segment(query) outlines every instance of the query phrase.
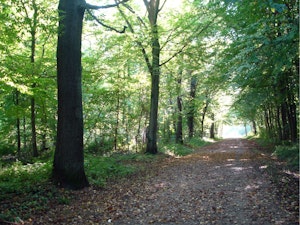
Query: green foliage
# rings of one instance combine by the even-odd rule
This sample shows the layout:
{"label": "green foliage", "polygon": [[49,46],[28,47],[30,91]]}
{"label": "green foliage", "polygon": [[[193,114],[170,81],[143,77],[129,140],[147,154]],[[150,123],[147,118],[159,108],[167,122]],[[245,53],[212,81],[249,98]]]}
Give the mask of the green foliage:
{"label": "green foliage", "polygon": [[4,155],[13,154],[15,153],[15,149],[14,146],[8,143],[0,142],[0,157]]}
{"label": "green foliage", "polygon": [[299,144],[294,144],[296,145],[284,145],[276,146],[274,153],[278,158],[278,159],[286,161],[290,167],[294,169],[298,169],[299,167]]}
{"label": "green foliage", "polygon": [[100,141],[96,141],[88,143],[87,147],[85,148],[87,152],[92,154],[103,155],[112,151],[114,146],[113,142],[114,141],[110,139],[106,139],[102,138],[104,139]]}
{"label": "green foliage", "polygon": [[210,142],[211,144],[211,142],[204,140],[200,138],[194,137],[195,138],[191,138],[188,142],[187,144],[192,148],[195,149],[202,147],[209,144]]}
{"label": "green foliage", "polygon": [[124,161],[124,156],[120,157],[118,156],[112,157],[108,157],[93,155],[87,155],[85,158],[85,162],[86,174],[90,183],[96,185],[103,186],[105,185],[108,178],[112,178],[123,177],[132,173],[136,170],[134,167],[129,165],[125,165],[122,161]]}
{"label": "green foliage", "polygon": [[58,193],[58,191],[49,181],[52,166],[52,162],[48,160],[48,162],[38,162],[30,164],[23,164],[19,161],[5,167],[0,170],[0,195],[1,207],[0,220],[9,221],[14,222],[18,216],[22,215],[22,219],[28,219],[32,213],[40,210],[44,210],[49,207],[48,203],[63,195]]}
{"label": "green foliage", "polygon": [[204,139],[194,137],[188,140],[187,143],[183,144],[169,143],[164,145],[160,148],[163,153],[176,156],[185,156],[191,154],[196,150],[210,143],[212,143],[211,142],[203,140]]}
{"label": "green foliage", "polygon": [[48,181],[51,173],[52,164],[50,161],[42,163],[37,161],[36,163],[23,165],[19,160],[13,164],[5,168],[0,171],[0,200],[6,197],[6,194],[17,192],[23,193],[34,188],[36,184],[40,184]]}
{"label": "green foliage", "polygon": [[170,143],[171,144],[167,144],[162,147],[161,150],[163,153],[176,156],[185,156],[190,154],[194,152],[194,150],[193,149],[186,146],[180,144]]}

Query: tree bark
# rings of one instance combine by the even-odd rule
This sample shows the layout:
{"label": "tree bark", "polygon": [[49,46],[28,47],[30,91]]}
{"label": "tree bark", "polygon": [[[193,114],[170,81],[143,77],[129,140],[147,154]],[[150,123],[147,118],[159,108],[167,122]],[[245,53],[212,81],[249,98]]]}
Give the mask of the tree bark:
{"label": "tree bark", "polygon": [[[37,23],[38,11],[37,6],[35,0],[32,0],[32,4],[34,12],[33,15],[33,20],[30,26],[31,28],[31,54],[30,59],[32,66],[32,76],[34,79],[35,73],[35,59],[36,39],[36,35]],[[36,126],[36,122],[35,97],[34,94],[31,98],[31,141],[33,154],[33,158],[38,156],[37,143]],[[34,89],[36,85],[35,80],[32,85],[33,90]]]}
{"label": "tree bark", "polygon": [[62,187],[74,189],[79,189],[88,186],[88,182],[84,170],[83,139],[83,117],[82,100],[81,77],[81,39],[85,1],[81,0],[60,0],[59,5],[59,30],[57,50],[57,71],[58,93],[58,112],[57,135],[57,140],[53,166],[53,178],[55,183]]}
{"label": "tree bark", "polygon": [[253,119],[252,124],[253,131],[255,136],[257,135],[257,128],[256,123]]}
{"label": "tree bark", "polygon": [[210,138],[214,139],[215,137],[215,124],[214,119],[214,115],[212,112],[212,118],[211,118],[213,122],[212,123],[210,129]]}
{"label": "tree bark", "polygon": [[192,138],[194,135],[194,120],[195,104],[196,88],[197,80],[195,76],[192,76],[190,86],[190,93],[189,110],[187,114],[187,122],[189,133],[188,131],[189,138]]}
{"label": "tree bark", "polygon": [[[20,122],[20,117],[18,112],[16,121],[17,135],[17,148],[18,158],[20,158],[21,154],[21,139]],[[18,108],[19,106],[19,92],[17,89],[15,92],[15,104]],[[19,108],[18,111],[19,113]]]}
{"label": "tree bark", "polygon": [[158,31],[157,18],[159,11],[159,0],[152,0],[150,1],[144,0],[148,12],[148,16],[151,27],[151,34],[152,42],[151,46],[152,50],[152,63],[149,69],[151,74],[151,95],[150,112],[149,131],[147,136],[147,140],[146,153],[156,154],[158,152],[157,145],[157,141],[158,119],[158,109],[159,91],[160,69],[160,47]]}
{"label": "tree bark", "polygon": [[182,132],[183,128],[182,129],[183,124],[182,123],[183,119],[182,112],[182,100],[181,93],[182,73],[182,69],[180,69],[179,74],[178,72],[179,77],[177,81],[178,85],[177,90],[177,103],[178,113],[177,118],[176,135],[176,143],[184,144],[183,143],[183,136]]}
{"label": "tree bark", "polygon": [[204,122],[206,114],[209,104],[209,100],[207,99],[205,103],[205,105],[203,109],[201,121],[201,138],[205,137],[204,136]]}

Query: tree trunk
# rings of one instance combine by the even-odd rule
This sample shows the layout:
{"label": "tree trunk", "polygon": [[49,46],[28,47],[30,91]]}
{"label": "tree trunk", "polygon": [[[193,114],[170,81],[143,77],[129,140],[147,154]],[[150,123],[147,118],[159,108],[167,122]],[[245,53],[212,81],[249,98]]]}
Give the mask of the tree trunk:
{"label": "tree trunk", "polygon": [[118,86],[117,95],[117,99],[116,114],[116,122],[114,130],[114,148],[115,152],[117,150],[118,142],[118,135],[119,125],[120,109],[120,101],[119,88]]}
{"label": "tree trunk", "polygon": [[210,128],[210,138],[214,139],[215,137],[215,125],[214,118],[214,114],[212,114],[212,121],[213,121]]}
{"label": "tree trunk", "polygon": [[159,89],[159,78],[160,70],[159,66],[155,68],[152,69],[156,71],[151,75],[151,97],[150,114],[149,131],[147,137],[147,143],[146,152],[148,153],[155,154],[158,152],[157,145],[157,138],[158,118],[158,109]]}
{"label": "tree trunk", "polygon": [[204,136],[204,122],[207,110],[209,105],[209,101],[207,100],[206,99],[205,105],[203,109],[201,123],[201,138],[205,137]]}
{"label": "tree trunk", "polygon": [[[20,158],[21,154],[21,137],[20,124],[20,120],[19,113],[17,115],[16,125],[17,131],[17,150],[18,158]],[[15,95],[15,104],[18,108],[19,106],[19,92],[20,91],[16,90]],[[19,112],[19,108],[18,111]]]}
{"label": "tree trunk", "polygon": [[182,104],[181,89],[182,77],[181,79],[182,73],[182,69],[180,69],[179,73],[179,77],[177,81],[178,85],[177,90],[177,102],[178,114],[177,119],[176,136],[176,143],[180,143],[181,144],[183,143],[182,126],[182,120],[183,122],[182,113]]}
{"label": "tree trunk", "polygon": [[[32,0],[32,5],[34,10],[33,15],[33,20],[30,26],[31,28],[31,54],[30,58],[32,66],[32,76],[34,80],[35,72],[35,59],[36,39],[36,35],[37,23],[38,11],[37,6],[35,0]],[[36,121],[35,102],[35,98],[34,94],[31,98],[31,141],[33,154],[33,158],[38,156],[37,144],[36,125]],[[34,89],[36,85],[35,80],[32,85],[33,90]]]}
{"label": "tree trunk", "polygon": [[[188,131],[189,138],[192,138],[194,135],[194,121],[195,103],[196,89],[196,85],[197,81],[195,76],[192,76],[190,86],[190,96],[189,107],[187,115],[187,119]],[[191,76],[191,72],[189,72],[190,74]]]}
{"label": "tree trunk", "polygon": [[289,139],[289,125],[287,115],[288,114],[287,110],[287,106],[286,102],[285,102],[281,104],[281,113],[282,129],[282,139],[280,139],[284,141]]}
{"label": "tree trunk", "polygon": [[160,68],[160,47],[158,31],[157,19],[159,11],[159,0],[149,0],[151,1],[144,0],[148,12],[148,16],[151,27],[151,36],[152,42],[151,46],[152,50],[152,61],[151,68],[149,68],[151,75],[151,95],[150,112],[149,131],[147,136],[147,140],[146,153],[156,154],[158,152],[157,145],[157,141],[158,119],[158,110],[159,90]]}
{"label": "tree trunk", "polygon": [[253,119],[252,124],[252,126],[254,134],[255,135],[257,135],[257,128],[256,123]]}
{"label": "tree trunk", "polygon": [[35,114],[36,116],[35,109],[35,98],[33,97],[31,97],[31,140],[33,155],[33,157],[37,157],[38,155],[37,144],[36,127],[36,118]]}
{"label": "tree trunk", "polygon": [[83,139],[83,117],[82,100],[81,77],[81,41],[83,17],[85,9],[84,7],[85,3],[83,0],[60,0],[59,5],[59,30],[57,50],[57,71],[58,93],[58,112],[57,135],[57,140],[53,166],[53,178],[55,183],[62,187],[74,189],[79,189],[88,186],[88,182],[84,170]]}
{"label": "tree trunk", "polygon": [[298,138],[297,125],[297,107],[295,103],[293,103],[295,102],[291,103],[289,107],[290,109],[289,118],[290,124],[290,128],[291,140],[292,142],[296,142]]}

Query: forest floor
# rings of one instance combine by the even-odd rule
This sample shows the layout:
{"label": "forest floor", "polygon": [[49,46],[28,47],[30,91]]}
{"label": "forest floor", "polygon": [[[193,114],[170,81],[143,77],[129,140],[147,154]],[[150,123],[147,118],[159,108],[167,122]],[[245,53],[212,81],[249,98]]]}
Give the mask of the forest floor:
{"label": "forest floor", "polygon": [[92,186],[83,190],[71,192],[72,198],[68,204],[55,205],[46,212],[38,212],[23,224],[131,224],[181,224],[185,225],[210,224],[230,225],[235,224],[255,224],[259,225],[278,224],[299,224],[299,175],[284,170],[284,165],[271,157],[266,150],[261,148],[253,141],[242,139],[225,139],[205,147],[199,148],[193,154],[183,157],[163,157],[159,160],[154,162],[148,162],[147,168],[127,178],[111,181],[103,189]]}

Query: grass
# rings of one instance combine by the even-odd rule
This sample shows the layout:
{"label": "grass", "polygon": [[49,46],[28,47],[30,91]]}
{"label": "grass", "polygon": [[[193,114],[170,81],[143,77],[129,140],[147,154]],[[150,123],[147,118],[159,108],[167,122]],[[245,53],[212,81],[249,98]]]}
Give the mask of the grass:
{"label": "grass", "polygon": [[108,180],[110,179],[123,178],[135,173],[143,168],[144,165],[155,161],[159,159],[159,156],[155,155],[148,154],[134,153],[115,153],[110,156],[99,156],[90,154],[85,157],[85,162],[86,174],[90,183],[93,185],[101,186],[105,186]]}
{"label": "grass", "polygon": [[15,222],[19,218],[26,219],[30,218],[30,215],[36,211],[45,210],[50,207],[49,205],[51,201],[60,199],[65,194],[60,191],[49,182],[49,178],[51,173],[52,161],[48,160],[47,162],[39,162],[24,164],[18,161],[4,167],[0,171],[0,212],[0,222],[3,221]]}
{"label": "grass", "polygon": [[273,154],[279,158],[277,159],[287,162],[288,167],[290,167],[290,169],[297,170],[298,170],[299,166],[299,144],[292,144],[288,145],[280,145],[275,147],[275,150]]}
{"label": "grass", "polygon": [[286,162],[289,169],[295,170],[299,170],[299,143],[281,142],[281,143],[277,141],[277,146],[276,143],[275,145],[273,140],[252,137],[251,139],[253,140],[261,146],[269,153],[275,156],[280,160]]}
{"label": "grass", "polygon": [[199,138],[193,138],[189,140],[184,144],[168,143],[161,147],[161,151],[166,154],[179,157],[184,156],[191,154],[196,150],[210,143],[211,143],[211,141],[207,141]]}

